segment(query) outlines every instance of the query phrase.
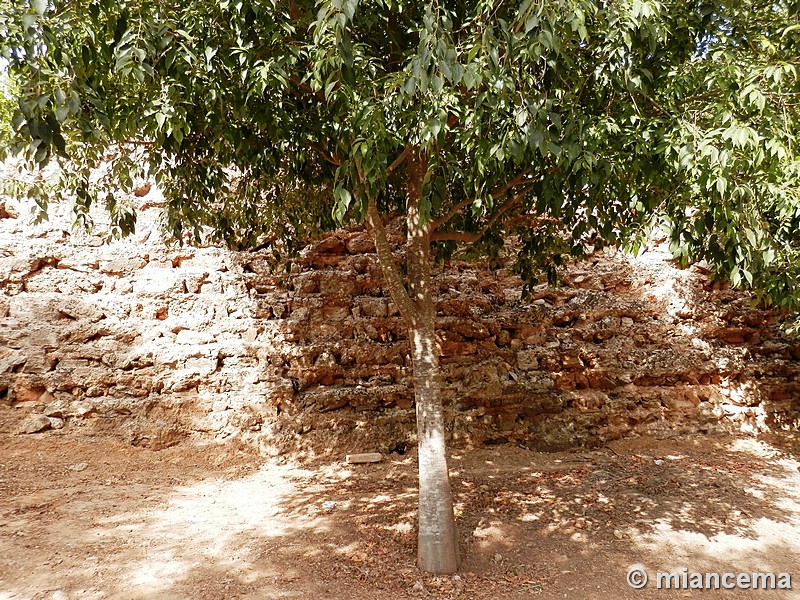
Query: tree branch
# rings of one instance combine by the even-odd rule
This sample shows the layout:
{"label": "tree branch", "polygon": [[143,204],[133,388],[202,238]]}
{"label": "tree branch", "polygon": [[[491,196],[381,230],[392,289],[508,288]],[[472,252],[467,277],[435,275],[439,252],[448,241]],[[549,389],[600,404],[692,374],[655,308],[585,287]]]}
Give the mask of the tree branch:
{"label": "tree branch", "polygon": [[431,234],[431,241],[434,242],[453,241],[472,244],[480,240],[482,236],[482,232],[470,232],[448,231],[441,232],[438,232]]}
{"label": "tree branch", "polygon": [[309,147],[320,154],[326,161],[336,166],[340,166],[342,163],[341,159],[330,153],[320,146],[313,142],[309,142]]}
{"label": "tree branch", "polygon": [[459,241],[467,243],[474,243],[480,240],[485,234],[496,222],[503,215],[519,205],[521,199],[527,190],[517,194],[512,198],[503,204],[488,220],[478,232],[466,232],[450,231],[434,232],[431,236],[431,241]]}
{"label": "tree branch", "polygon": [[[433,233],[440,227],[448,222],[460,212],[464,208],[474,202],[474,199],[470,199],[459,202],[449,210],[446,214],[439,218],[432,221],[430,227]],[[492,191],[491,196],[494,200],[503,195],[511,189],[526,182],[526,177],[529,173],[529,169],[524,169],[508,182]]]}
{"label": "tree branch", "polygon": [[430,224],[430,228],[433,233],[440,227],[448,222],[460,212],[464,208],[470,205],[474,202],[474,199],[469,199],[460,202],[453,206],[446,214],[439,218],[434,220]]}
{"label": "tree branch", "polygon": [[327,103],[324,93],[320,90],[315,90],[307,83],[302,81],[296,77],[290,77],[289,80],[292,83],[300,90],[315,97],[318,101],[319,100],[324,103]]}
{"label": "tree branch", "polygon": [[375,244],[376,250],[386,283],[392,298],[397,305],[403,318],[410,324],[416,321],[416,305],[407,292],[393,255],[382,220],[380,216],[374,198],[369,198],[366,219],[369,230]]}
{"label": "tree branch", "polygon": [[406,147],[395,160],[386,170],[386,178],[390,177],[397,168],[404,162],[410,151],[409,147]]}

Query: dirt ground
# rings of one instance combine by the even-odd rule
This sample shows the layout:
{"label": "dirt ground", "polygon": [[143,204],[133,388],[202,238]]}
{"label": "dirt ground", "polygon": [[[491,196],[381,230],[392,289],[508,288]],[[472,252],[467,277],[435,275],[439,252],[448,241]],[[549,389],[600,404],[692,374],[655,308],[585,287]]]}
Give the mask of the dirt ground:
{"label": "dirt ground", "polygon": [[[337,599],[466,598],[675,598],[692,596],[738,598],[798,598],[800,592],[758,591],[709,592],[654,589],[654,573],[686,567],[692,572],[789,572],[800,590],[800,444],[796,438],[777,436],[767,439],[707,437],[661,441],[639,437],[593,451],[546,454],[506,446],[452,453],[451,466],[463,562],[460,574],[452,578],[423,575],[415,567],[415,457],[412,451],[368,466],[266,459],[221,445],[184,445],[156,452],[64,430],[26,436],[0,431],[0,599],[121,600],[324,598]],[[651,574],[651,584],[644,590],[631,590],[625,579],[630,564],[643,563]]]}

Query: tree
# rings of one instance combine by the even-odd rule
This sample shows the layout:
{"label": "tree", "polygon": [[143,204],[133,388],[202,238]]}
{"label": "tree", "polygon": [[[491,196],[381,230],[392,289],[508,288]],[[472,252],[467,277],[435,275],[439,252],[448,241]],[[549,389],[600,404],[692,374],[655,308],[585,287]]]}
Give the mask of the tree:
{"label": "tree", "polygon": [[13,90],[13,83],[6,73],[4,72],[2,63],[0,63],[0,143],[4,146],[11,142],[11,136],[12,132],[10,124],[14,109],[14,103],[12,98]]}
{"label": "tree", "polygon": [[[349,220],[365,221],[374,240],[387,287],[409,328],[419,443],[419,567],[427,572],[452,573],[458,568],[458,549],[447,466],[435,324],[435,295],[431,278],[433,260],[459,253],[465,257],[515,255],[514,267],[531,284],[541,272],[552,278],[565,256],[581,256],[608,243],[636,246],[661,216],[671,228],[676,253],[683,261],[706,258],[737,283],[758,286],[765,298],[789,309],[798,305],[799,165],[793,144],[798,125],[798,6],[788,1],[558,0],[417,2],[413,0],[238,0],[167,2],[163,0],[52,2],[33,0],[0,10],[3,51],[21,80],[20,108],[13,122],[19,140],[11,149],[42,165],[55,158],[63,169],[62,188],[75,202],[77,216],[85,220],[91,203],[104,197],[120,235],[134,227],[133,212],[115,199],[111,185],[92,185],[88,173],[103,159],[110,162],[117,187],[128,188],[137,168],[151,172],[165,190],[167,225],[174,237],[187,241],[223,241],[235,247],[269,244],[277,254],[294,251],[318,232]],[[387,219],[404,220],[405,254],[396,255],[386,236]]]}

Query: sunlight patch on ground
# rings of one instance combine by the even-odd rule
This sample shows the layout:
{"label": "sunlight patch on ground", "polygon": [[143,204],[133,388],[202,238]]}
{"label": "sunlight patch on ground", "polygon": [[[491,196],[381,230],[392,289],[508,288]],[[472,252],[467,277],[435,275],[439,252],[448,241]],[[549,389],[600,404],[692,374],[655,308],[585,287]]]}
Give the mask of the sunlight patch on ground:
{"label": "sunlight patch on ground", "polygon": [[295,510],[300,502],[297,498],[302,491],[301,483],[311,476],[311,472],[276,464],[266,464],[258,471],[236,480],[213,479],[179,487],[157,507],[136,513],[118,514],[98,520],[99,526],[89,532],[92,537],[128,539],[130,549],[120,563],[125,569],[120,578],[135,590],[152,592],[161,589],[165,590],[184,579],[191,570],[214,565],[235,571],[250,568],[259,557],[248,541],[288,536],[301,531],[327,531],[327,517],[319,515],[307,515]]}
{"label": "sunlight patch on ground", "polygon": [[395,524],[384,526],[383,529],[394,532],[401,535],[408,535],[413,533],[413,524],[409,521],[402,521]]}
{"label": "sunlight patch on ground", "polygon": [[[663,264],[672,260],[672,255],[668,243],[664,242],[649,248],[647,252],[637,257],[629,257],[630,262],[636,271],[649,274],[653,279],[647,287],[642,299],[653,300],[662,304],[667,314],[672,317],[681,317],[693,313],[692,301],[686,297],[686,287],[693,274],[685,270],[660,268]],[[679,328],[687,335],[694,335],[698,329],[687,323],[679,323]]]}
{"label": "sunlight patch on ground", "polygon": [[[797,558],[800,554],[800,542],[797,535],[787,535],[787,525],[768,519],[762,518],[753,522],[747,534],[718,533],[710,538],[699,532],[673,529],[669,523],[659,523],[652,532],[642,537],[638,542],[641,549],[650,553],[653,559],[659,561],[669,570],[679,566],[686,566],[693,569],[714,568],[718,565],[723,565],[726,569],[749,572],[755,568],[762,571],[784,571],[796,569]],[[772,550],[780,548],[780,552],[773,553],[779,556],[794,555],[794,559],[788,562],[784,560],[775,561],[771,560]]]}
{"label": "sunlight patch on ground", "polygon": [[[649,533],[637,536],[636,544],[655,561],[660,561],[670,569],[680,566],[699,569],[711,565],[720,565],[743,572],[749,572],[755,569],[775,572],[796,570],[800,553],[800,475],[797,460],[785,458],[776,458],[777,452],[767,444],[753,439],[738,439],[731,444],[731,450],[761,458],[772,458],[772,470],[768,473],[754,474],[752,487],[743,488],[745,492],[757,497],[771,496],[773,505],[780,510],[768,516],[743,519],[738,527],[709,536],[697,531],[673,527],[673,519],[669,517],[660,519]],[[678,515],[685,523],[692,513],[691,507],[683,507],[690,510]],[[734,516],[742,516],[741,511],[734,511]]]}
{"label": "sunlight patch on ground", "polygon": [[778,454],[774,448],[767,444],[758,440],[751,438],[740,438],[732,441],[730,445],[730,450],[738,452],[748,453],[765,458],[773,458]]}

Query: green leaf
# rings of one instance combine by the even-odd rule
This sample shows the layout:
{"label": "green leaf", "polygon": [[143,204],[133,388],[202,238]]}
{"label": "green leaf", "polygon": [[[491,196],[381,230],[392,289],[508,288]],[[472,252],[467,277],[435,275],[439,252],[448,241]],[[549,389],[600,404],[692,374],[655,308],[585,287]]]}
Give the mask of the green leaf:
{"label": "green leaf", "polygon": [[716,188],[719,194],[724,197],[727,189],[727,180],[723,177],[719,177],[716,181]]}
{"label": "green leaf", "polygon": [[55,113],[56,119],[62,124],[69,114],[70,110],[69,106],[62,104],[56,108]]}
{"label": "green leaf", "polygon": [[342,10],[349,21],[353,20],[358,3],[358,0],[345,0],[342,6]]}
{"label": "green leaf", "polygon": [[48,0],[31,0],[31,6],[41,18],[47,10],[48,6]]}

